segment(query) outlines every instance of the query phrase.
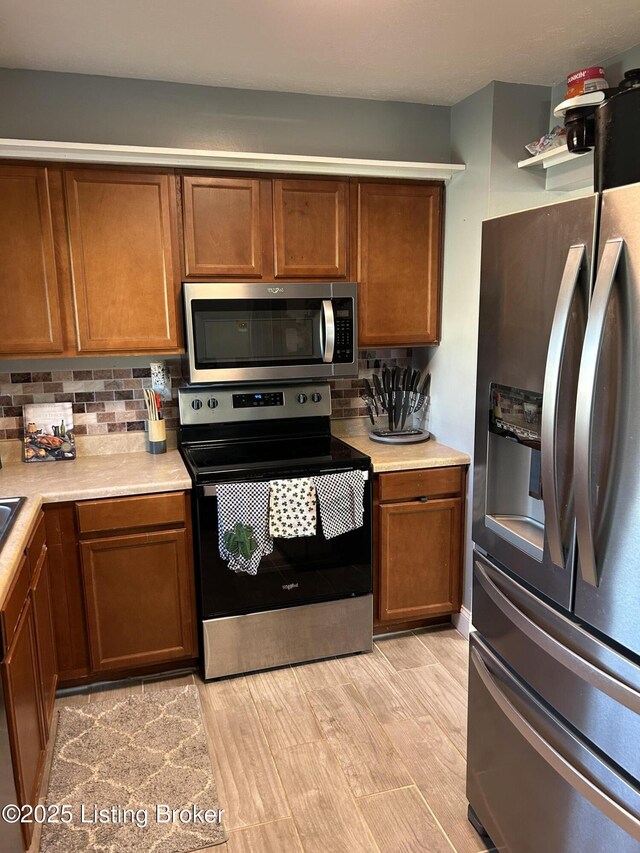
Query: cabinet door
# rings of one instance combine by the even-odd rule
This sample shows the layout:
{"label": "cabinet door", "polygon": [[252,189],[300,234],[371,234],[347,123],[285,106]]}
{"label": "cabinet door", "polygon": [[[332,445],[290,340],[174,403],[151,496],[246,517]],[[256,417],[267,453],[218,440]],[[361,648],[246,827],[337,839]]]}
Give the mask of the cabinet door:
{"label": "cabinet door", "polygon": [[197,176],[183,178],[183,217],[186,269],[187,276],[229,277],[244,277],[259,278],[270,273],[271,232],[263,233],[263,222],[270,224],[270,182],[265,180],[236,178]]}
{"label": "cabinet door", "polygon": [[[17,793],[21,805],[28,804],[33,805],[37,802],[45,752],[45,738],[42,730],[41,707],[41,698],[32,607],[29,598],[24,609],[12,644],[2,666],[8,727]],[[24,823],[22,828],[26,846],[30,846],[33,824]]]}
{"label": "cabinet door", "polygon": [[442,187],[406,184],[382,184],[359,182],[357,189],[358,206],[356,231],[357,279],[359,283],[359,346],[412,346],[438,343],[440,322]]}
{"label": "cabinet door", "polygon": [[33,584],[32,592],[39,672],[42,700],[43,719],[45,736],[48,737],[55,699],[55,693],[57,682],[57,667],[51,603],[48,553],[45,545]]}
{"label": "cabinet door", "polygon": [[132,668],[149,664],[191,657],[196,655],[194,582],[192,563],[187,551],[186,533],[183,529],[82,541],[81,548],[87,619],[92,667],[94,671]]}
{"label": "cabinet door", "polygon": [[71,170],[65,172],[65,180],[73,286],[77,321],[78,349],[82,352],[121,352],[170,351],[179,348],[177,316],[179,289],[179,272],[175,247],[176,206],[169,175],[95,170]]}
{"label": "cabinet door", "polygon": [[279,180],[273,181],[274,201],[275,245],[275,274],[277,278],[347,278],[348,191],[348,181]]}
{"label": "cabinet door", "polygon": [[380,506],[380,616],[382,622],[409,620],[455,612],[460,608],[461,540],[461,498],[404,502]]}
{"label": "cabinet door", "polygon": [[53,240],[47,169],[27,166],[2,166],[0,170],[0,327],[0,355],[55,353],[64,351]]}
{"label": "cabinet door", "polygon": [[59,680],[60,685],[89,675],[90,667],[82,576],[74,505],[49,504],[44,508],[51,594],[51,598],[55,605],[53,609],[53,621]]}

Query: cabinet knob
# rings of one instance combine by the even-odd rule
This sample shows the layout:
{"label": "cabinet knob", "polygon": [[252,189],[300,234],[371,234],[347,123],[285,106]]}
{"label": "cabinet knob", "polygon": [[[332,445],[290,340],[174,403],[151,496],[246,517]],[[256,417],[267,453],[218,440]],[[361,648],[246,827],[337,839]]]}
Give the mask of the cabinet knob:
{"label": "cabinet knob", "polygon": [[419,497],[418,500],[425,503],[429,501],[429,497],[425,496],[421,496],[423,497]]}

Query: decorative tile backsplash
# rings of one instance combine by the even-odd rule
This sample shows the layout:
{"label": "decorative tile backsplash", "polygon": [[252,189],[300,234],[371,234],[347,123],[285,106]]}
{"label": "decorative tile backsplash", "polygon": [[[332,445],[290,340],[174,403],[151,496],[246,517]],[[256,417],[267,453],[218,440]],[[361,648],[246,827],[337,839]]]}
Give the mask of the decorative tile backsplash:
{"label": "decorative tile backsplash", "polygon": [[[22,406],[27,403],[70,402],[73,406],[75,431],[77,435],[97,435],[111,433],[142,431],[147,417],[143,389],[151,386],[150,367],[108,367],[97,369],[50,370],[6,372],[12,365],[5,360],[0,368],[0,439],[23,438]],[[364,378],[369,377],[383,362],[391,366],[405,367],[411,364],[411,349],[387,349],[383,350],[363,350],[359,352],[359,378],[331,380],[333,418],[365,417],[367,413],[359,396],[364,392]],[[167,361],[170,370],[173,400],[162,404],[167,427],[171,429],[178,426],[177,389],[186,382],[181,374],[180,360]],[[105,365],[112,365],[116,359],[104,358]],[[46,366],[55,365],[55,361],[49,360]]]}

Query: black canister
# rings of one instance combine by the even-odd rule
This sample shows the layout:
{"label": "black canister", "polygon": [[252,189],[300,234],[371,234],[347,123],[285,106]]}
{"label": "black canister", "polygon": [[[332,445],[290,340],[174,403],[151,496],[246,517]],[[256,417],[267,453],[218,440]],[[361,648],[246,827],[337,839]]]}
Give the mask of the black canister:
{"label": "black canister", "polygon": [[595,140],[594,185],[596,192],[633,183],[640,182],[640,69],[634,69],[627,72],[618,92],[609,98],[595,110]]}

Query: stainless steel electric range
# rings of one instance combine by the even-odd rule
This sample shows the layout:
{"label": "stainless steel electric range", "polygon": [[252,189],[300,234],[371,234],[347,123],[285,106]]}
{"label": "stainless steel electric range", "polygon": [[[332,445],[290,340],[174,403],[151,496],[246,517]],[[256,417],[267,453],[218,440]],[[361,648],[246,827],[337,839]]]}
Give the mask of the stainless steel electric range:
{"label": "stainless steel electric range", "polygon": [[[194,386],[179,389],[180,419],[179,448],[193,480],[193,524],[203,672],[206,679],[372,649],[372,471],[370,458],[330,435],[330,388],[324,383],[290,385]],[[232,571],[219,553],[217,485],[224,483],[293,479],[361,469],[365,478],[363,526],[327,540],[318,512],[316,535],[273,539],[273,552],[263,557],[255,575]]]}

